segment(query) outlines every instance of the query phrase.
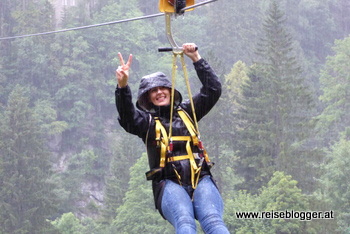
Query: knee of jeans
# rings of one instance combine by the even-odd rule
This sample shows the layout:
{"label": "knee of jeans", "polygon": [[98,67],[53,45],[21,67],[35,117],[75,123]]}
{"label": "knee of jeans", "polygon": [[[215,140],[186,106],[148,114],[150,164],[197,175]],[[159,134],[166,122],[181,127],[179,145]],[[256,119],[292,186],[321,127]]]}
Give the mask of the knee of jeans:
{"label": "knee of jeans", "polygon": [[205,216],[200,220],[199,221],[205,233],[212,233],[216,230],[222,229],[226,230],[226,227],[222,218],[219,213],[210,213]]}
{"label": "knee of jeans", "polygon": [[181,215],[176,217],[176,228],[179,229],[183,228],[188,227],[192,229],[196,229],[196,225],[194,217],[193,217],[190,215]]}

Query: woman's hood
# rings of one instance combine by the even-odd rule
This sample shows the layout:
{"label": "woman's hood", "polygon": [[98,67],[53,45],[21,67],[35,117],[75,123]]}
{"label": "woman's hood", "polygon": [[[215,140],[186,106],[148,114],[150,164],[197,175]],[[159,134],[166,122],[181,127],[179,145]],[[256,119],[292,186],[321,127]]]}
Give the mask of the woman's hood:
{"label": "woman's hood", "polygon": [[[164,73],[160,72],[158,72],[142,77],[139,88],[138,92],[138,96],[136,104],[137,108],[144,111],[153,112],[153,103],[150,102],[148,96],[148,91],[156,87],[161,87],[172,88],[172,84],[168,79]],[[181,102],[182,101],[182,97],[180,93],[175,88],[175,95],[174,106],[178,106]]]}

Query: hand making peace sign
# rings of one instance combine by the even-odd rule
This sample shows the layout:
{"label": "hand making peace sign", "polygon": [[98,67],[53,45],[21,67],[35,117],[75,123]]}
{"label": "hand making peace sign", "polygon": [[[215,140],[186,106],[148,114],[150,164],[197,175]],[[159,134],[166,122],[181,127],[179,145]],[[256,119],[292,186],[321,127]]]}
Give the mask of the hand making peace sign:
{"label": "hand making peace sign", "polygon": [[119,87],[122,88],[126,87],[128,83],[129,71],[132,60],[132,54],[130,54],[129,58],[126,64],[125,64],[121,53],[119,52],[118,54],[120,61],[121,66],[118,66],[118,68],[116,71],[116,75]]}

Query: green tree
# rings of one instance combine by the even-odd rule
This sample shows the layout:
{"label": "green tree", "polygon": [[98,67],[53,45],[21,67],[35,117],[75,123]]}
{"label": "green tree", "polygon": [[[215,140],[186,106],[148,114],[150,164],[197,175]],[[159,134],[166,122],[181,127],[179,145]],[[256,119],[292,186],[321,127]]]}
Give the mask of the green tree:
{"label": "green tree", "polygon": [[328,1],[330,12],[333,17],[337,31],[337,35],[339,35],[339,37],[347,37],[350,29],[350,11],[349,2],[345,0],[340,0],[332,1]]}
{"label": "green tree", "polygon": [[102,180],[104,173],[104,168],[98,163],[99,159],[99,155],[95,151],[90,149],[91,150],[83,150],[79,153],[72,155],[67,161],[67,166],[61,174],[59,178],[63,181],[64,187],[67,192],[65,204],[61,209],[65,212],[72,211],[72,212],[88,214],[92,216],[97,216],[99,213],[99,206],[94,202],[101,202],[98,197],[95,196],[93,192],[101,188]]}
{"label": "green tree", "polygon": [[336,40],[333,49],[335,54],[327,58],[326,65],[321,74],[320,80],[323,93],[320,97],[320,100],[324,103],[325,107],[320,116],[317,128],[321,134],[321,136],[324,140],[324,143],[328,146],[338,141],[341,133],[346,131],[346,130],[350,125],[350,105],[349,101],[350,95],[350,79],[349,72],[350,62],[349,58],[350,50],[350,36],[342,40]]}
{"label": "green tree", "polygon": [[346,136],[345,134],[340,141],[333,145],[331,149],[327,155],[325,164],[324,165],[324,173],[321,178],[321,182],[323,186],[323,193],[324,197],[329,204],[329,206],[334,211],[336,215],[336,219],[338,226],[338,231],[342,233],[346,233],[350,231],[350,224],[349,220],[350,214],[350,206],[349,202],[350,196],[350,187],[347,182],[350,178],[350,170],[348,166],[350,161],[349,157],[350,151],[350,136],[349,132]]}
{"label": "green tree", "polygon": [[9,97],[5,112],[1,121],[0,140],[1,144],[0,153],[0,179],[1,183],[0,194],[0,231],[4,233],[45,233],[51,230],[51,226],[47,219],[51,218],[55,213],[58,203],[57,195],[55,193],[56,185],[49,181],[52,175],[51,166],[49,159],[49,153],[44,144],[43,134],[37,120],[34,117],[33,111],[29,106],[29,99],[24,94],[26,90],[17,85]]}
{"label": "green tree", "polygon": [[225,80],[223,84],[224,89],[223,90],[223,94],[221,100],[222,101],[221,108],[223,112],[224,117],[230,119],[230,124],[227,124],[227,120],[222,130],[226,129],[229,133],[230,143],[235,137],[237,132],[241,127],[244,121],[243,121],[236,117],[239,111],[242,107],[241,101],[243,98],[243,86],[246,85],[249,79],[248,74],[248,67],[241,61],[237,61],[233,66],[230,72],[225,76]]}
{"label": "green tree", "polygon": [[261,234],[264,233],[268,233],[269,229],[266,229],[264,225],[262,220],[256,219],[237,219],[236,212],[244,212],[248,211],[255,212],[259,212],[258,207],[259,203],[259,199],[258,195],[252,195],[246,191],[240,190],[230,197],[224,200],[225,207],[224,208],[224,221],[227,227],[231,233],[257,233]]}
{"label": "green tree", "polygon": [[63,121],[57,121],[58,116],[57,111],[54,107],[53,103],[51,101],[47,100],[39,100],[35,102],[34,113],[39,122],[39,124],[42,128],[42,132],[45,132],[47,135],[47,137],[51,137],[56,134],[60,134],[65,130],[68,128],[67,123]]}
{"label": "green tree", "polygon": [[[12,48],[13,48],[10,41],[0,41],[0,85],[1,89],[0,96],[0,101],[2,104],[6,104],[8,93],[6,87],[9,81],[8,79],[8,75],[14,73],[13,62],[14,64],[12,55],[13,53]],[[15,21],[11,15],[11,13],[15,5],[15,1],[7,0],[1,1],[0,10],[0,37],[11,36],[13,27],[14,27]]]}
{"label": "green tree", "polygon": [[[211,49],[210,53],[204,54],[205,58],[214,70],[222,83],[223,89],[221,97],[210,112],[199,122],[199,129],[201,134],[201,138],[209,156],[209,159],[216,164],[212,167],[211,171],[220,190],[226,193],[230,193],[233,189],[238,179],[234,178],[232,167],[236,159],[233,149],[232,138],[234,135],[234,129],[235,123],[232,118],[232,106],[230,102],[227,98],[227,95],[231,92],[226,89],[226,83],[224,83],[226,70],[223,61],[215,55],[215,51]],[[202,87],[199,81],[191,87]],[[195,73],[192,77],[196,77]],[[198,80],[197,78],[192,80]]]}
{"label": "green tree", "polygon": [[301,184],[303,188],[312,189],[312,176],[305,174],[310,172],[313,153],[309,137],[313,130],[311,119],[313,114],[313,101],[304,80],[301,75],[301,70],[293,50],[293,41],[284,24],[285,20],[284,15],[276,1],[272,1],[264,23],[264,35],[257,47],[257,52],[259,60],[256,65],[252,66],[249,73],[249,80],[243,87],[243,97],[240,102],[241,107],[237,116],[243,124],[237,136],[238,156],[242,159],[236,170],[246,178],[245,187],[256,191],[263,183],[268,181],[274,171],[278,170],[293,175]]}
{"label": "green tree", "polygon": [[313,233],[313,229],[309,228],[306,223],[298,220],[286,219],[237,219],[236,212],[260,212],[283,211],[287,210],[304,211],[308,206],[308,202],[307,198],[297,186],[297,181],[281,172],[276,171],[273,175],[266,187],[262,187],[256,195],[252,195],[244,191],[240,191],[231,198],[225,200],[225,221],[231,232],[238,233]]}
{"label": "green tree", "polygon": [[59,233],[64,234],[81,234],[82,232],[83,227],[78,218],[76,218],[74,214],[70,212],[71,213],[66,213],[61,216],[61,217],[56,219],[56,220],[51,222],[53,226],[55,226],[59,231]]}
{"label": "green tree", "polygon": [[[303,194],[301,189],[297,187],[298,182],[292,179],[292,176],[286,175],[282,172],[276,171],[271,179],[266,186],[261,189],[259,199],[259,209],[266,211],[306,211],[309,206],[307,196]],[[271,228],[272,233],[309,233],[313,230],[307,228],[306,222],[300,222],[300,220],[286,219],[272,219],[264,222],[265,224],[267,223]]]}
{"label": "green tree", "polygon": [[109,172],[105,178],[105,183],[106,183],[104,195],[104,207],[102,211],[103,222],[110,224],[117,214],[117,209],[122,203],[122,201],[126,188],[122,187],[123,183],[121,175],[120,177],[121,172],[120,170],[126,169],[125,165],[121,163],[120,158],[115,157],[118,155],[115,155],[111,161]]}
{"label": "green tree", "polygon": [[228,66],[232,66],[232,61],[242,60],[248,62],[250,62],[254,56],[254,45],[256,44],[258,37],[257,33],[259,30],[259,18],[261,14],[260,1],[255,0],[251,1],[238,0],[236,1],[224,1],[215,4],[209,5],[209,9],[207,13],[208,23],[205,28],[206,32],[206,43],[209,43],[210,48],[215,48],[216,53],[219,54],[223,61],[230,61]]}
{"label": "green tree", "polygon": [[163,219],[155,209],[153,195],[151,187],[151,183],[145,183],[145,176],[144,172],[148,170],[147,155],[144,153],[141,158],[139,158],[135,165],[130,168],[130,175],[129,188],[124,199],[124,204],[117,209],[117,214],[112,227],[112,232],[125,233],[173,233],[173,228],[167,221]]}
{"label": "green tree", "polygon": [[54,61],[54,67],[57,67],[55,76],[56,80],[52,84],[50,92],[57,107],[59,118],[68,123],[68,127],[64,133],[64,140],[61,145],[64,147],[74,148],[79,152],[82,148],[82,144],[87,137],[91,138],[92,142],[94,139],[95,132],[91,130],[93,123],[94,110],[91,99],[95,92],[89,92],[93,76],[91,72],[91,67],[88,63],[88,56],[86,56],[86,51],[89,46],[85,39],[78,34],[73,32],[66,35],[58,35],[56,42],[51,45],[51,48],[55,53],[57,57]]}
{"label": "green tree", "polygon": [[79,218],[71,212],[67,213],[63,213],[61,217],[57,218],[53,221],[51,221],[51,223],[56,229],[60,234],[96,234],[107,233],[109,232],[105,229],[101,228],[93,219],[89,218]]}
{"label": "green tree", "polygon": [[[48,78],[53,74],[49,49],[53,36],[42,37],[24,38],[20,40],[9,40],[1,41],[0,48],[1,58],[0,63],[3,68],[0,73],[4,74],[5,79],[3,81],[7,89],[2,92],[0,97],[2,102],[4,102],[17,83],[30,87],[32,95],[47,98],[47,87],[51,85]],[[10,2],[5,1],[1,8],[4,13],[3,31],[7,34],[2,36],[20,35],[47,31],[53,30],[53,10],[51,4],[46,0],[38,0],[40,1],[29,0],[23,1],[15,0]]]}

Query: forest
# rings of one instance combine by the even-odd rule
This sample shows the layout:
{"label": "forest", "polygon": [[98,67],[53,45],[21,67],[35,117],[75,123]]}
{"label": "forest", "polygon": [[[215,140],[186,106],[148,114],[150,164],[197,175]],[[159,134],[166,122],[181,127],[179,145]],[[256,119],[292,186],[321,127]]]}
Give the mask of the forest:
{"label": "forest", "polygon": [[[126,132],[119,126],[114,94],[117,83],[115,71],[119,64],[117,53],[121,52],[125,58],[132,52],[133,60],[129,82],[135,104],[140,77],[161,70],[170,77],[172,65],[171,53],[158,53],[157,48],[169,46],[166,36],[164,17],[160,17],[118,24],[46,35],[4,40],[2,38],[101,23],[159,13],[158,0],[75,0],[73,6],[65,6],[61,18],[57,18],[52,0],[0,0],[0,233],[97,233],[174,233],[174,228],[155,211],[151,186],[144,173],[149,170],[145,146],[140,138]],[[174,36],[178,43],[193,42],[197,44],[202,57],[209,62],[221,80],[223,91],[220,99],[214,108],[199,124],[202,138],[210,158],[215,164],[211,171],[216,181],[224,201],[224,221],[231,233],[350,233],[350,168],[345,165],[350,165],[350,0],[219,0],[174,18]],[[287,211],[334,211],[334,217],[326,219],[239,219],[235,212]],[[186,58],[192,92],[197,93],[201,86],[190,60]],[[186,99],[187,91],[179,63],[177,87]]]}

